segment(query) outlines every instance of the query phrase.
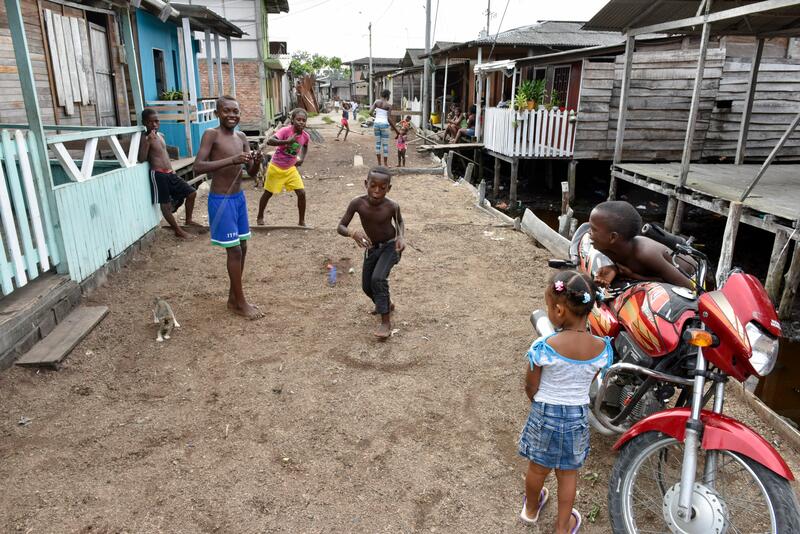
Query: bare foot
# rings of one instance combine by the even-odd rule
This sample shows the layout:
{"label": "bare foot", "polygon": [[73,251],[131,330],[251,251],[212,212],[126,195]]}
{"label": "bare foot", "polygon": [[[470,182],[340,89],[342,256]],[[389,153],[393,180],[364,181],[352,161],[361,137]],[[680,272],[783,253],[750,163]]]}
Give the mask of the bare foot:
{"label": "bare foot", "polygon": [[300,221],[298,224],[298,226],[302,227],[306,227],[306,223],[304,221]]}
{"label": "bare foot", "polygon": [[257,218],[256,225],[259,226],[264,226],[264,219],[262,218],[258,219]]}
{"label": "bare foot", "polygon": [[[392,302],[390,302],[390,312],[394,312],[395,308],[395,304]],[[374,310],[369,313],[372,315],[377,315],[380,313],[376,310],[378,309],[372,309]]]}
{"label": "bare foot", "polygon": [[258,308],[245,302],[245,303],[241,305],[237,305],[229,301],[227,305],[228,309],[234,313],[241,316],[251,320],[261,319],[264,315]]}
{"label": "bare foot", "polygon": [[387,323],[381,322],[374,334],[376,338],[380,340],[384,340],[388,339],[391,335],[391,323]]}
{"label": "bare foot", "polygon": [[193,239],[194,236],[193,236],[180,228],[175,230],[175,236],[181,239],[188,240]]}
{"label": "bare foot", "polygon": [[199,227],[203,227],[203,225],[193,220],[186,220],[184,225],[186,226]]}

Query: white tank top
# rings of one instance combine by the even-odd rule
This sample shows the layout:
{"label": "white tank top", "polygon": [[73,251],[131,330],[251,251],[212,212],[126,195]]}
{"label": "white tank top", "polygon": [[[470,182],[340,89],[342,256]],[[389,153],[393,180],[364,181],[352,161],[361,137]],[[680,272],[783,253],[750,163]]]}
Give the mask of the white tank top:
{"label": "white tank top", "polygon": [[375,119],[374,124],[388,124],[388,111],[382,108],[376,107],[375,110]]}

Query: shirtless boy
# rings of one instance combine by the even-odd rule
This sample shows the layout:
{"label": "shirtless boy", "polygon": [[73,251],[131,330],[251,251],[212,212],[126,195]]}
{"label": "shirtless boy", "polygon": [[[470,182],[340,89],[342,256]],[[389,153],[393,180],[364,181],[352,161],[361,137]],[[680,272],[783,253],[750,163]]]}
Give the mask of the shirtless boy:
{"label": "shirtless boy", "polygon": [[250,233],[245,196],[241,188],[242,164],[247,165],[248,174],[255,177],[260,165],[262,156],[260,151],[251,151],[245,134],[235,130],[240,120],[240,111],[238,103],[232,96],[222,96],[217,100],[215,113],[219,119],[219,127],[204,131],[193,169],[199,174],[207,173],[212,178],[208,202],[208,210],[212,244],[225,248],[227,255],[227,268],[230,280],[228,307],[232,312],[251,319],[259,318],[263,315],[257,308],[246,301],[243,291],[242,278]]}
{"label": "shirtless boy", "polygon": [[[374,335],[379,339],[384,340],[391,336],[391,313],[394,307],[389,294],[388,276],[393,266],[398,263],[405,247],[404,236],[404,223],[397,203],[385,196],[391,189],[391,177],[387,168],[378,166],[371,169],[365,181],[366,194],[352,199],[336,230],[340,235],[352,238],[358,246],[365,249],[362,279],[362,288],[365,294],[372,299],[375,305],[374,313],[381,315],[381,322]],[[364,230],[352,230],[347,227],[357,212]]]}
{"label": "shirtless boy", "polygon": [[593,246],[612,260],[617,267],[604,268],[594,281],[599,285],[608,286],[617,275],[638,280],[655,280],[694,289],[692,282],[687,278],[672,264],[670,248],[647,237],[639,235],[642,224],[641,216],[631,204],[623,201],[608,201],[595,206],[590,215],[591,235]]}
{"label": "shirtless boy", "polygon": [[150,178],[163,216],[174,232],[177,237],[184,239],[192,237],[179,226],[173,214],[185,200],[185,225],[198,225],[191,220],[196,196],[196,191],[189,184],[174,173],[163,136],[158,130],[160,123],[158,115],[155,110],[147,108],[142,111],[142,122],[146,128],[146,133],[139,146],[138,157],[139,162],[147,161],[150,165]]}

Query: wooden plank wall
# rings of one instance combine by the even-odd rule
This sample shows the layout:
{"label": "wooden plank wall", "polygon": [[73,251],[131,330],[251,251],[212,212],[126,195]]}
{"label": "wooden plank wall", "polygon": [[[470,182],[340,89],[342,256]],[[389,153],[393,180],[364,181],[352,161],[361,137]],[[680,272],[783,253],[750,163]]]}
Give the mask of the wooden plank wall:
{"label": "wooden plank wall", "polygon": [[[765,158],[774,147],[800,109],[800,59],[764,58],[760,67],[749,131],[746,154],[746,158]],[[702,154],[706,158],[731,158],[735,156],[740,123],[746,95],[748,79],[751,68],[751,58],[728,57],[725,62],[717,97],[718,101],[731,100],[732,104],[731,110],[715,108],[711,116],[711,124],[706,136]],[[778,160],[800,160],[800,131],[795,131],[778,154]]]}
{"label": "wooden plank wall", "polygon": [[608,137],[611,95],[614,85],[615,64],[611,62],[600,62],[584,60],[576,133],[574,159],[610,159],[613,154],[613,138],[610,147]]}
{"label": "wooden plank wall", "polygon": [[[681,158],[699,52],[691,50],[671,51],[647,51],[634,53],[623,155],[624,161],[675,161]],[[615,59],[612,90],[608,89],[609,84],[607,66],[604,77],[597,78],[596,68],[589,62],[587,70],[592,71],[594,78],[588,77],[582,89],[581,109],[588,89],[595,89],[597,100],[593,103],[596,116],[589,118],[601,119],[604,108],[601,92],[607,95],[608,113],[605,148],[602,147],[602,139],[590,139],[590,147],[584,146],[584,112],[580,109],[576,146],[576,156],[598,159],[611,159],[613,154],[623,69],[623,55]],[[708,50],[701,91],[701,99],[694,143],[695,158],[699,157],[719,86],[724,60],[724,49],[713,48]],[[602,137],[597,132],[600,125],[596,121],[589,137]]]}

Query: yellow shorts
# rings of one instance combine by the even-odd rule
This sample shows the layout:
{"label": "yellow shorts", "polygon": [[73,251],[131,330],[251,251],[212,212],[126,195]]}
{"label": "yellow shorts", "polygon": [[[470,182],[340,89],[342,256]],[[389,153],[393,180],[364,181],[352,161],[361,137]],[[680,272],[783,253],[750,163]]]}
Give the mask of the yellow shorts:
{"label": "yellow shorts", "polygon": [[304,184],[296,167],[293,166],[287,169],[283,169],[271,163],[269,163],[267,171],[267,176],[263,188],[273,194],[278,194],[284,189],[289,192],[300,189],[304,189]]}

